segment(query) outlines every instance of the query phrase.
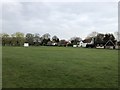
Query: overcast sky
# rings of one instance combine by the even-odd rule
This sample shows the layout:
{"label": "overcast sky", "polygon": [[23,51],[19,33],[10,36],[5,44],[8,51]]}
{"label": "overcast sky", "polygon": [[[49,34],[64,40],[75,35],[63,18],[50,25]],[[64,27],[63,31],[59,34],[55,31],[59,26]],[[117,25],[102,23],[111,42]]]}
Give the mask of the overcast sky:
{"label": "overcast sky", "polygon": [[118,30],[118,3],[116,2],[8,2],[2,4],[2,26],[3,32],[11,34],[15,32],[32,33],[38,33],[41,35],[45,34],[46,33],[50,33],[51,36],[56,35],[61,39],[69,39],[72,37],[77,36],[83,38],[84,38],[90,33],[94,31],[96,31],[102,33],[113,33]]}

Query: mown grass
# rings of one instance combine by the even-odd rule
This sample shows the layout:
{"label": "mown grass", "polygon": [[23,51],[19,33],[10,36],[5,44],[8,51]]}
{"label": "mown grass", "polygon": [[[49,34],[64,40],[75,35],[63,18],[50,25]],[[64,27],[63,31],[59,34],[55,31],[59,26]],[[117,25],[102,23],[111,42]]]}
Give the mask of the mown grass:
{"label": "mown grass", "polygon": [[93,49],[82,48],[56,47],[31,47],[27,48],[21,47],[4,47],[2,48],[2,52],[3,72],[3,88],[20,88],[18,87],[25,88],[114,88],[118,87],[118,51],[116,50]]}

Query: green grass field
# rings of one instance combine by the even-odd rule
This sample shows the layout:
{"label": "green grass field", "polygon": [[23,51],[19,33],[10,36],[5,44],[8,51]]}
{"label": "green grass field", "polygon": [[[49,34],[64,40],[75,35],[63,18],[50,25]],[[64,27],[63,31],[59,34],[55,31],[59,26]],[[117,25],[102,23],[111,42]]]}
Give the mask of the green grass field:
{"label": "green grass field", "polygon": [[2,49],[2,53],[3,81],[3,88],[54,88],[117,88],[118,86],[118,51],[116,50],[94,49],[81,48],[63,47],[31,47],[27,48],[21,47],[3,47]]}

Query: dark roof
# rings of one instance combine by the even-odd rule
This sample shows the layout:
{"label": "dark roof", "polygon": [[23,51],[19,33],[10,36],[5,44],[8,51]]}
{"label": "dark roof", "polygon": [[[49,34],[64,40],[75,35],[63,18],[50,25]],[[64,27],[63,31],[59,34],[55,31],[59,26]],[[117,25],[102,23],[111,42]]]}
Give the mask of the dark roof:
{"label": "dark roof", "polygon": [[115,45],[112,40],[108,40],[106,44],[104,45],[107,46],[115,46]]}
{"label": "dark roof", "polygon": [[90,43],[92,40],[92,38],[88,38],[82,41],[84,43]]}

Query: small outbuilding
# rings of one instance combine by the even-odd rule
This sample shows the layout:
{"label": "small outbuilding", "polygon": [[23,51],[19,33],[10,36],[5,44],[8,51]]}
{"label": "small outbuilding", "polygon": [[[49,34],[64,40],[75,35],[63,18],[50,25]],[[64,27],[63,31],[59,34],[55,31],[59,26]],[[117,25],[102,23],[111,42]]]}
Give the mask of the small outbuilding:
{"label": "small outbuilding", "polygon": [[77,47],[77,45],[73,45],[73,47]]}
{"label": "small outbuilding", "polygon": [[29,47],[29,43],[24,43],[24,47]]}

